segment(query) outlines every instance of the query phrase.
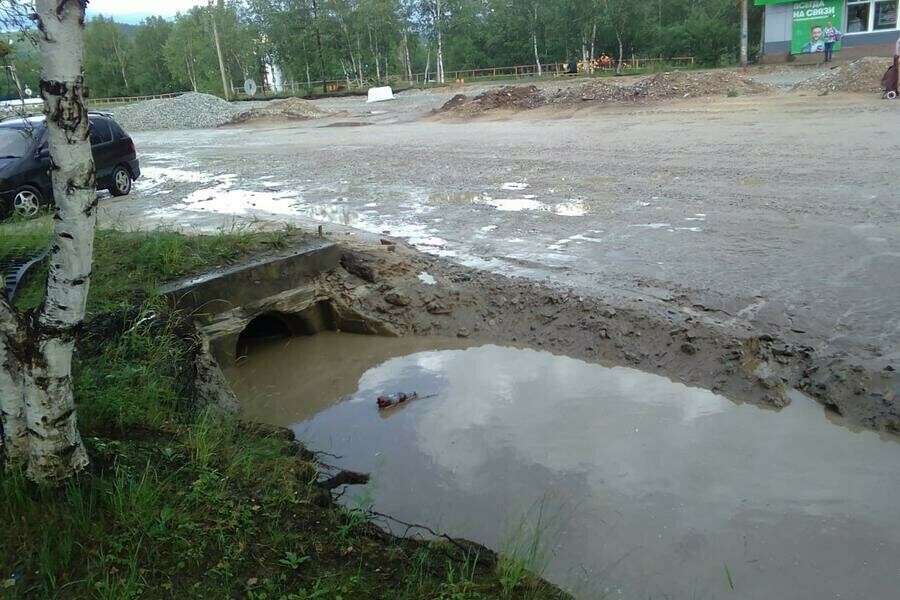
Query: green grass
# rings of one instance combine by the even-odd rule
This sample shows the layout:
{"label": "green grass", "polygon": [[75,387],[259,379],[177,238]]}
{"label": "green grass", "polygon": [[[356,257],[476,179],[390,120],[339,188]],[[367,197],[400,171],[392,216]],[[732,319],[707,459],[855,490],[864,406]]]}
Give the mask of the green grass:
{"label": "green grass", "polygon": [[21,257],[36,253],[46,247],[49,243],[52,230],[52,220],[48,216],[32,220],[22,220],[14,218],[0,222],[0,259],[11,257]]}
{"label": "green grass", "polygon": [[[449,543],[410,541],[389,537],[367,520],[365,489],[358,509],[338,507],[315,484],[318,467],[315,457],[278,430],[245,424],[198,406],[193,395],[191,358],[196,346],[189,329],[158,294],[158,285],[172,278],[225,264],[252,253],[291,244],[297,232],[188,237],[169,232],[127,233],[98,232],[89,319],[79,342],[74,377],[79,425],[92,460],[89,471],[59,488],[38,487],[26,481],[21,472],[6,470],[0,479],[0,598],[233,598],[272,599],[429,598],[466,600],[513,597],[495,557],[464,553]],[[532,578],[527,588],[534,598],[563,598],[561,593]],[[30,224],[19,224],[22,239],[40,239]]]}

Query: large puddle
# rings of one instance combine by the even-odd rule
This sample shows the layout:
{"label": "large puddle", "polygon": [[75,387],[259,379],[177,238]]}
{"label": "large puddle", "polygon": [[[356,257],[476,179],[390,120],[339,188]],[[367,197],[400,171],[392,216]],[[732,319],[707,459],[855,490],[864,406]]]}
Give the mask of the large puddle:
{"label": "large puddle", "polygon": [[[900,444],[868,432],[857,433],[828,421],[818,405],[800,395],[781,413],[733,403],[721,397],[631,369],[603,367],[542,352],[489,346],[453,350],[454,340],[384,339],[332,333],[280,342],[256,350],[247,362],[228,373],[250,419],[292,427],[309,447],[338,454],[338,466],[374,475],[368,490],[354,490],[381,512],[483,543],[502,552],[515,553],[536,538],[540,542],[544,576],[584,598],[890,599],[900,591]],[[377,396],[402,391],[434,396],[379,413]]]}

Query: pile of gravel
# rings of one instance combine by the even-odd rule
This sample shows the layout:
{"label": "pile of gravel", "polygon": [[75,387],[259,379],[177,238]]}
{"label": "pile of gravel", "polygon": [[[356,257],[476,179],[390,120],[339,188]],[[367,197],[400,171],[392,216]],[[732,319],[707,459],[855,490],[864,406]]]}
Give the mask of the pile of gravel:
{"label": "pile of gravel", "polygon": [[797,84],[794,88],[797,91],[813,90],[824,91],[853,92],[881,92],[881,79],[892,63],[891,58],[869,57],[864,57],[847,64],[834,67]]}
{"label": "pile of gravel", "polygon": [[665,72],[646,77],[630,85],[600,80],[591,81],[581,86],[561,91],[552,100],[557,103],[600,102],[639,102],[668,99],[708,97],[716,96],[762,94],[771,91],[771,87],[754,81],[735,71],[722,70],[692,72]]}
{"label": "pile of gravel", "polygon": [[187,93],[174,98],[150,100],[126,106],[113,111],[116,119],[126,130],[131,131],[170,129],[187,129],[216,127],[230,122],[242,110],[216,96],[200,93]]}
{"label": "pile of gravel", "polygon": [[265,105],[240,112],[233,117],[232,122],[237,123],[244,123],[254,121],[261,121],[300,120],[322,118],[333,113],[321,109],[311,102],[298,98],[288,98],[288,99],[273,101]]}

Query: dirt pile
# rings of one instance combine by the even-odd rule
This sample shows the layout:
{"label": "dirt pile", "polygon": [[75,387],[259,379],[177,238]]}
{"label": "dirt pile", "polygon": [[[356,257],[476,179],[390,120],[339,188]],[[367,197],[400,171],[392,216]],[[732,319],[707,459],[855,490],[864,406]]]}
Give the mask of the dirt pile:
{"label": "dirt pile", "polygon": [[659,73],[645,78],[631,85],[622,85],[601,80],[591,81],[581,86],[559,92],[554,98],[554,102],[563,104],[582,102],[618,102],[656,100],[682,98],[756,94],[765,93],[771,90],[769,86],[756,82],[736,72],[721,70],[702,72],[673,72]]}
{"label": "dirt pile", "polygon": [[533,85],[528,86],[507,86],[482,93],[470,100],[464,95],[457,95],[444,105],[438,112],[448,112],[465,115],[472,115],[491,110],[527,110],[537,108],[547,103],[546,98],[539,88]]}
{"label": "dirt pile", "polygon": [[233,118],[232,123],[244,123],[259,120],[301,120],[321,118],[333,114],[320,108],[310,102],[299,98],[289,98],[287,99],[274,101],[267,105],[247,110],[238,114]]}
{"label": "dirt pile", "polygon": [[880,82],[885,72],[891,65],[891,60],[887,58],[875,57],[864,57],[847,64],[841,65],[815,75],[795,85],[793,89],[797,91],[807,91],[811,90],[824,91],[872,93],[882,92]]}

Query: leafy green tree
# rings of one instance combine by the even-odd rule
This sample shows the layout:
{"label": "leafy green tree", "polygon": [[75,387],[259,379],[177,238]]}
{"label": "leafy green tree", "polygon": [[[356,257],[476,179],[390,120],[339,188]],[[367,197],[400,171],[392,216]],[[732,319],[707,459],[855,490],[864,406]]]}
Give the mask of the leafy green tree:
{"label": "leafy green tree", "polygon": [[128,38],[120,27],[113,19],[99,15],[86,24],[84,34],[85,79],[93,97],[127,96],[131,94],[129,75],[133,53],[132,40]]}
{"label": "leafy green tree", "polygon": [[132,74],[131,78],[133,87],[138,94],[147,95],[178,91],[178,86],[163,57],[164,49],[173,29],[173,24],[162,17],[149,17],[142,22],[136,31],[133,44],[133,59],[131,65]]}

